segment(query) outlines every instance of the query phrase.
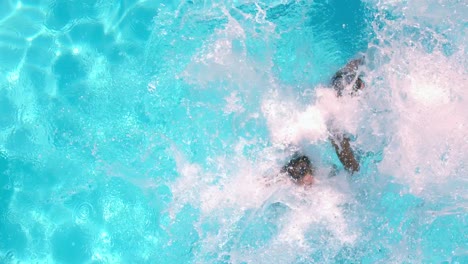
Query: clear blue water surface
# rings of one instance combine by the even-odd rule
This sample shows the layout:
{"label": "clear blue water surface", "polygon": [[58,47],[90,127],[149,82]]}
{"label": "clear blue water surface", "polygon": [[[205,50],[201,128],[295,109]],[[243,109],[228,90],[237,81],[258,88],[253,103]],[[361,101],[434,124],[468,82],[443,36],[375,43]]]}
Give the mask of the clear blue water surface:
{"label": "clear blue water surface", "polygon": [[[212,173],[219,172],[213,157],[235,158],[235,145],[240,137],[257,142],[244,149],[244,158],[255,160],[264,148],[272,148],[266,118],[248,118],[249,114],[261,111],[261,99],[268,91],[264,81],[274,78],[281,88],[303,105],[307,100],[300,93],[321,84],[326,84],[335,71],[359,53],[366,53],[371,45],[385,47],[386,43],[376,37],[379,31],[403,20],[398,7],[383,9],[374,1],[228,1],[38,0],[0,0],[0,263],[259,263],[258,259],[233,257],[235,252],[261,252],[267,256],[277,250],[267,248],[284,223],[279,220],[292,209],[273,203],[262,213],[249,209],[236,213],[239,218],[223,239],[224,243],[209,249],[209,234],[223,228],[223,223],[209,218],[196,203],[187,202],[172,215],[175,200],[173,185],[182,175],[177,165],[179,157]],[[334,234],[308,232],[305,243],[314,250],[293,252],[285,250],[283,263],[456,263],[468,263],[466,210],[436,214],[461,201],[449,198],[435,202],[410,192],[404,182],[381,180],[393,177],[379,172],[376,166],[384,156],[377,152],[363,155],[365,162],[362,175],[348,181],[355,185],[354,200],[345,211],[362,218],[349,227],[362,230],[355,242],[336,245],[325,238]],[[211,77],[205,82],[198,77],[209,75],[201,66],[191,66],[220,36],[233,20],[244,30],[244,38],[234,38],[231,43],[234,54],[242,54],[260,81],[247,80],[248,86],[237,78]],[[225,98],[235,91],[248,95],[241,100],[243,112],[224,113]],[[331,147],[325,143],[316,146],[330,162],[339,165]],[[461,43],[449,35],[445,51],[448,57]],[[418,29],[407,28],[409,33],[396,32],[401,37],[418,34]],[[232,167],[223,171],[230,178],[238,168]],[[227,65],[222,71],[234,71],[236,67]],[[430,52],[430,41],[425,47]]]}

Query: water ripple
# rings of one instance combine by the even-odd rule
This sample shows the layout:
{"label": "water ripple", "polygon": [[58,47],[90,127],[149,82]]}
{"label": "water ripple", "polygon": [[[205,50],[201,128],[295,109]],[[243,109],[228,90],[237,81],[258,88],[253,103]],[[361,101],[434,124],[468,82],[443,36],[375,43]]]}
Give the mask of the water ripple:
{"label": "water ripple", "polygon": [[92,213],[94,209],[92,205],[91,204],[87,202],[83,202],[77,206],[74,212],[75,214],[76,220],[79,221],[85,222],[90,218]]}
{"label": "water ripple", "polygon": [[14,256],[14,251],[10,250],[11,251],[6,252],[4,256],[0,256],[0,263],[6,263],[4,264],[13,263],[15,257]]}

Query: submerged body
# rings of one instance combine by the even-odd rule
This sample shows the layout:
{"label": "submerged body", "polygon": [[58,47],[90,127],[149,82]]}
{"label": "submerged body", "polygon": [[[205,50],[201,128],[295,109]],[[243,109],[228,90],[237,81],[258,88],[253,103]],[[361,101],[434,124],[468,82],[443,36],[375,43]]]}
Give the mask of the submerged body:
{"label": "submerged body", "polygon": [[[359,66],[364,64],[364,57],[350,61],[344,68],[341,69],[332,77],[331,84],[336,93],[337,97],[341,97],[347,94],[354,96],[358,94],[358,92],[364,88],[364,84],[359,73]],[[359,171],[360,167],[359,163],[351,147],[350,138],[341,132],[334,130],[330,132],[331,136],[329,138],[341,163],[346,170],[352,174]],[[304,184],[309,185],[313,183],[314,171],[312,164],[307,156],[295,154],[288,164],[283,167],[282,172],[287,172],[290,178],[295,182],[302,185]]]}
{"label": "submerged body", "polygon": [[[360,75],[359,67],[364,64],[364,57],[350,61],[343,69],[342,67],[333,77],[331,83],[334,90],[336,91],[337,97],[342,97],[346,92],[351,96],[356,96],[365,87]],[[343,133],[334,131],[331,136],[330,140],[340,161],[348,172],[353,173],[359,171],[360,167],[359,163],[351,147],[350,141],[351,141],[349,137]]]}

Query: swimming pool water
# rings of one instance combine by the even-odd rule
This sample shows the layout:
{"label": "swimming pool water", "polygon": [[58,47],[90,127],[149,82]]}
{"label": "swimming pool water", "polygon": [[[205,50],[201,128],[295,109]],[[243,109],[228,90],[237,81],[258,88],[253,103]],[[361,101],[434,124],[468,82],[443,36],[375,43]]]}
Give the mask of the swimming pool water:
{"label": "swimming pool water", "polygon": [[[467,170],[468,150],[466,102],[468,95],[466,33],[468,5],[460,0],[429,0],[421,2],[357,0],[271,1],[33,0],[1,0],[0,5],[0,263],[468,263]],[[347,60],[366,55],[365,77],[366,89],[357,100],[339,101],[329,95],[328,80]],[[354,137],[353,145],[361,160],[361,172],[352,176],[345,173],[327,139],[326,123],[332,112],[338,115],[336,122]],[[317,183],[308,190],[294,186],[277,174],[283,164],[297,149],[309,155],[318,168]]]}

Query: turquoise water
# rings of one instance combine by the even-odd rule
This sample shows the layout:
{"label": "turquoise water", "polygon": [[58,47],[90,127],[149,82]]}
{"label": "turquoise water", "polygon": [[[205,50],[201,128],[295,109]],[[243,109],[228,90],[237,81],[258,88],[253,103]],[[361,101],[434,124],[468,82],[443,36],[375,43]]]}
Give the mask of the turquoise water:
{"label": "turquoise water", "polygon": [[[200,1],[0,0],[0,263],[468,263],[467,171],[468,149],[466,105],[467,62],[466,46],[467,6],[461,1],[427,1],[419,5],[378,1]],[[312,106],[321,117],[337,102],[320,99],[332,74],[361,53],[369,60],[364,71],[368,89],[352,107],[355,123],[342,122],[344,127],[357,136],[354,143],[362,162],[362,172],[351,177],[344,172],[322,130],[312,131],[316,137],[298,140],[280,137],[285,122]],[[297,148],[309,155],[319,168],[318,183],[307,191],[282,180],[276,173]],[[307,128],[298,128],[293,135],[303,135]],[[336,166],[335,178],[328,171]]]}

